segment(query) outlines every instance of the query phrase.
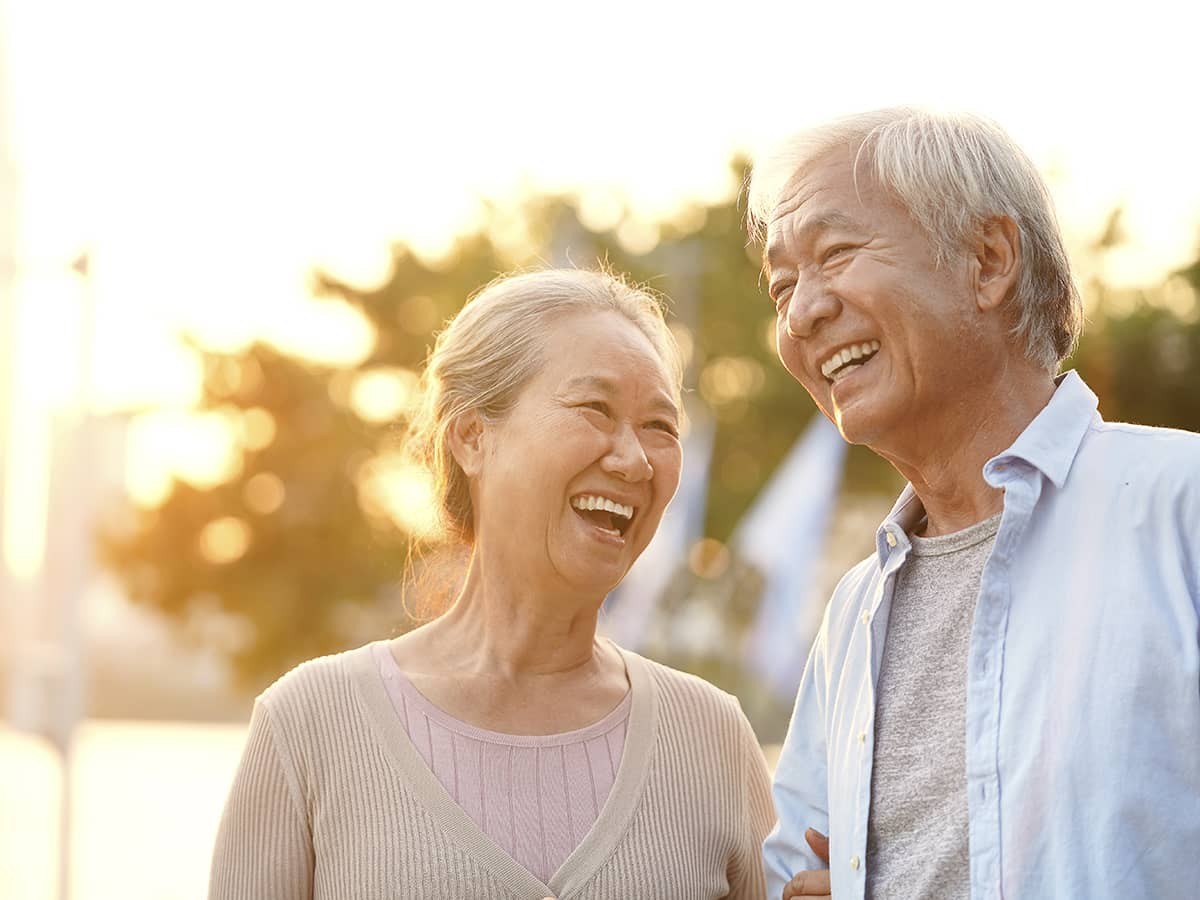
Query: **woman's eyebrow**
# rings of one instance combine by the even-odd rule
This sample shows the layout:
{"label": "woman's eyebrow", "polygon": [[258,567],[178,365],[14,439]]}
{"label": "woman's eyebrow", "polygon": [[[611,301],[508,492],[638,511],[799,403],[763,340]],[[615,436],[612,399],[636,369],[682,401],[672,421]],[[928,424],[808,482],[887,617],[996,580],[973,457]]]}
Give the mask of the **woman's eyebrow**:
{"label": "woman's eyebrow", "polygon": [[[610,397],[618,393],[616,385],[611,379],[602,376],[584,375],[569,379],[564,386],[563,393],[589,388],[595,389]],[[676,418],[680,417],[677,405],[666,396],[661,394],[650,400],[650,405],[654,410],[667,413]]]}

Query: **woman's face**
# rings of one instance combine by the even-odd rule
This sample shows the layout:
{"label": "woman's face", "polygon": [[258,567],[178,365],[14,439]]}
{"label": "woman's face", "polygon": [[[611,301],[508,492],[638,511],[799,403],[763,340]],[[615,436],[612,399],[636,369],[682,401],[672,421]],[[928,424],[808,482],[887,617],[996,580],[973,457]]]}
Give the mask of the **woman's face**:
{"label": "woman's face", "polygon": [[669,373],[649,340],[636,326],[615,311],[575,313],[556,322],[543,340],[543,366],[521,392],[514,407],[502,421],[483,425],[481,464],[473,483],[476,508],[476,548],[482,563],[533,587],[603,596],[617,584],[650,541],[678,484],[681,464],[679,414]]}

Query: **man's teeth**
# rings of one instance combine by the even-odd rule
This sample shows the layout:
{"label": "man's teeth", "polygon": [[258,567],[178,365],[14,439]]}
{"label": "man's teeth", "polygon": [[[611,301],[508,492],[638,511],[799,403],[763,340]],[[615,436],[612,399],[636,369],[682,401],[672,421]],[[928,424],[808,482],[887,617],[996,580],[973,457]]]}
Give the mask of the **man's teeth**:
{"label": "man's teeth", "polygon": [[835,353],[820,366],[823,377],[833,380],[835,372],[852,362],[866,359],[874,355],[880,348],[880,343],[876,340],[848,346]]}
{"label": "man's teeth", "polygon": [[574,508],[582,510],[604,510],[627,519],[631,519],[634,511],[633,507],[617,503],[607,498],[594,495],[581,495],[571,499],[571,504]]}

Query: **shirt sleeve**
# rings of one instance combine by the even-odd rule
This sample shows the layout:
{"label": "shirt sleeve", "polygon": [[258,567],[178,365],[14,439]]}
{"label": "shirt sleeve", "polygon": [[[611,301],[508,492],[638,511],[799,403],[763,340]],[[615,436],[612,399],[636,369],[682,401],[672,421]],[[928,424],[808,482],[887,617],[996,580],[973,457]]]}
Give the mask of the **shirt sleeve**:
{"label": "shirt sleeve", "polygon": [[737,712],[741,750],[737,763],[742,773],[742,816],[738,826],[733,857],[728,875],[730,890],[729,897],[738,900],[762,900],[765,894],[761,853],[762,842],[776,820],[770,792],[770,779],[762,751],[752,727],[739,706]]}
{"label": "shirt sleeve", "polygon": [[763,863],[765,868],[768,900],[779,900],[786,885],[797,871],[829,868],[811,850],[804,838],[805,829],[811,827],[829,836],[827,760],[824,704],[825,690],[825,664],[829,610],[805,666],[788,731],[775,771],[772,790],[778,821],[763,845]]}
{"label": "shirt sleeve", "polygon": [[208,900],[311,900],[313,887],[314,859],[310,827],[295,774],[281,750],[268,707],[261,698],[255,705],[246,744],[219,826],[212,862]]}

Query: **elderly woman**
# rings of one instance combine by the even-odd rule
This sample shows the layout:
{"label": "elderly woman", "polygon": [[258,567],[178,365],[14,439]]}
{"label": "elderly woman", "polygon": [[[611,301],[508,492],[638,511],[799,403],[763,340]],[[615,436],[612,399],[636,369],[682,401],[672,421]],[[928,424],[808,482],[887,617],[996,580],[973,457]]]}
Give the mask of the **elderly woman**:
{"label": "elderly woman", "polygon": [[411,434],[437,481],[445,524],[472,550],[464,582],[448,612],[403,636],[303,664],[261,695],[217,839],[210,892],[212,898],[613,898],[763,898],[760,846],[774,819],[763,757],[736,700],[697,678],[668,669],[596,637],[599,608],[652,538],[680,477],[680,367],[677,350],[655,298],[609,275],[583,271],[545,271],[501,279],[475,296],[439,337],[425,373],[425,404]]}

